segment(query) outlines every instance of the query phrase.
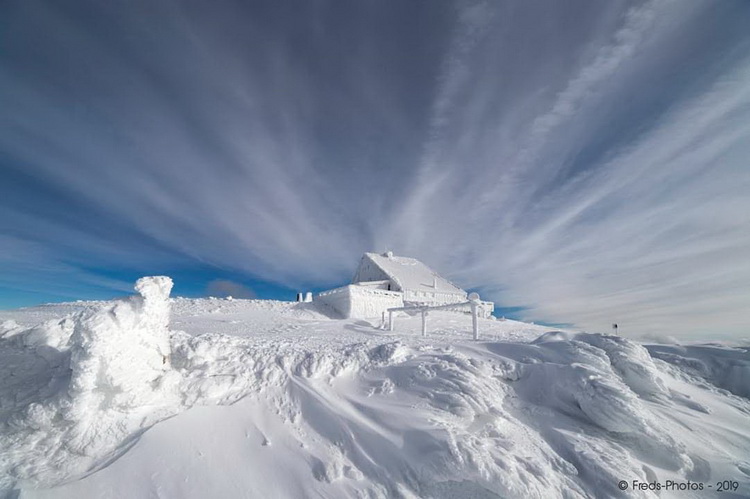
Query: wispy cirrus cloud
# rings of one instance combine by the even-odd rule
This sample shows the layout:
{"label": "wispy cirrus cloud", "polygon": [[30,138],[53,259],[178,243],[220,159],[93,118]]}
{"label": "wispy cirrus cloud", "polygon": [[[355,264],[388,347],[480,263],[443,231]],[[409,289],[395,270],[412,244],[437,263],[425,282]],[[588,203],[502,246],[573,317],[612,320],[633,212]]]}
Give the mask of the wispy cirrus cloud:
{"label": "wispy cirrus cloud", "polygon": [[[422,181],[407,198],[394,239],[406,242],[406,252],[424,252],[444,267],[458,269],[454,276],[464,282],[485,283],[488,294],[502,303],[526,306],[524,316],[604,330],[613,322],[624,324],[631,333],[671,332],[687,334],[711,330],[744,335],[750,319],[741,307],[750,292],[745,283],[750,275],[748,216],[750,204],[746,195],[750,174],[744,165],[750,128],[747,87],[750,63],[737,48],[749,43],[742,36],[722,51],[700,45],[707,40],[691,40],[696,52],[675,49],[674,44],[687,36],[675,26],[687,29],[710,10],[707,4],[678,5],[671,2],[647,2],[622,8],[608,31],[600,32],[593,48],[575,45],[581,56],[551,83],[560,90],[536,91],[537,103],[511,103],[500,112],[486,113],[508,84],[504,64],[487,69],[476,61],[501,48],[494,36],[506,31],[487,29],[486,22],[503,14],[482,15],[475,26],[462,29],[473,36],[454,43],[464,60],[448,65],[443,77],[443,98],[434,108],[433,132],[421,165]],[[659,74],[677,70],[673,67],[657,67],[665,60],[676,66],[694,56],[700,61],[693,70],[659,81]],[[672,88],[669,96],[652,82]],[[487,4],[472,4],[474,9],[495,8]],[[485,76],[485,80],[467,78],[471,73]],[[472,35],[485,32],[482,41]],[[483,89],[494,82],[492,93]]]}
{"label": "wispy cirrus cloud", "polygon": [[390,249],[420,257],[460,282],[507,306],[522,306],[528,319],[570,323],[600,331],[616,321],[631,333],[746,334],[748,319],[743,304],[750,296],[749,175],[750,110],[747,20],[750,10],[745,2],[552,2],[464,2],[429,6],[396,2],[365,2],[354,6],[317,2],[187,5],[171,1],[107,5],[86,1],[64,4],[33,0],[0,8],[6,22],[0,43],[0,210],[0,228],[8,251],[0,255],[1,287],[29,292],[66,280],[66,296],[85,286],[124,287],[123,283],[94,269],[113,268],[145,271],[201,265],[237,273],[239,281],[262,279],[293,287],[333,285],[348,279],[362,251]]}

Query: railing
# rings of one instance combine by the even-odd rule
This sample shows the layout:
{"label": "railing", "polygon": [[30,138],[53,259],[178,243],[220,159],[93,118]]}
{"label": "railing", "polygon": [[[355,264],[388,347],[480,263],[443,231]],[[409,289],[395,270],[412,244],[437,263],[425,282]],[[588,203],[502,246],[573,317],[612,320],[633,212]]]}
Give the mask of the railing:
{"label": "railing", "polygon": [[401,292],[375,288],[367,286],[360,286],[351,284],[318,293],[318,296],[328,296],[343,293],[354,289],[369,294],[387,296],[398,296],[402,294]]}
{"label": "railing", "polygon": [[[404,300],[408,302],[414,301],[416,302],[430,298],[430,301],[440,301],[444,304],[449,303],[456,298],[456,293],[449,293],[437,291],[411,290],[404,290]],[[466,299],[466,295],[464,295],[463,299]]]}
{"label": "railing", "polygon": [[464,306],[470,307],[472,319],[473,340],[479,340],[478,317],[478,309],[481,305],[481,301],[477,293],[469,293],[467,302],[455,303],[436,306],[417,306],[388,308],[389,317],[388,324],[389,331],[394,331],[395,326],[394,317],[394,312],[405,311],[420,311],[422,320],[422,336],[426,336],[427,328],[427,316],[429,311],[446,310]]}

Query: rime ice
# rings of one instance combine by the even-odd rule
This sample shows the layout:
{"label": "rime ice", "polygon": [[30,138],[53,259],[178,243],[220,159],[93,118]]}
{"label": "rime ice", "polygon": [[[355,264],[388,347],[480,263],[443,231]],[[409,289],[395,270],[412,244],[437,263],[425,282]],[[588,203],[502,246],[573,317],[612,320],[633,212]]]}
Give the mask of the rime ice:
{"label": "rime ice", "polygon": [[110,305],[88,311],[78,316],[72,339],[70,367],[72,371],[70,389],[71,397],[97,395],[100,403],[123,409],[149,403],[151,398],[162,396],[154,388],[169,368],[170,347],[168,326],[170,309],[169,296],[173,281],[167,277],[143,277],[136,282],[135,289],[139,294],[126,300],[116,301]]}

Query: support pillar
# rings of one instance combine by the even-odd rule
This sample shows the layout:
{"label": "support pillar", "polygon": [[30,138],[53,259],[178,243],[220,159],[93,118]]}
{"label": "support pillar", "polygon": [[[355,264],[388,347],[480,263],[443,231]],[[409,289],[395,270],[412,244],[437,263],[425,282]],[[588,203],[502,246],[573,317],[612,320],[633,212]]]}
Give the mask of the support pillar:
{"label": "support pillar", "polygon": [[472,319],[473,338],[475,341],[479,339],[478,314],[478,309],[480,305],[480,299],[478,293],[470,293],[468,297],[470,303]]}

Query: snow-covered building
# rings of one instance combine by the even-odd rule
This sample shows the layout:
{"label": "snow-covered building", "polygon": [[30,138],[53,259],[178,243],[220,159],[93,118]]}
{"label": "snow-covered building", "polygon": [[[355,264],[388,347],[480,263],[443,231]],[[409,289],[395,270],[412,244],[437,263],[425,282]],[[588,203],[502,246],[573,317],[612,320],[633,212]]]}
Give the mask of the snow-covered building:
{"label": "snow-covered building", "polygon": [[[467,292],[441,276],[417,259],[392,255],[392,251],[381,254],[375,253],[364,253],[351,284],[320,293],[314,300],[324,303],[343,316],[360,318],[377,317],[389,308],[409,306],[433,306],[467,302]],[[481,315],[490,316],[495,306],[488,302],[483,302]]]}

